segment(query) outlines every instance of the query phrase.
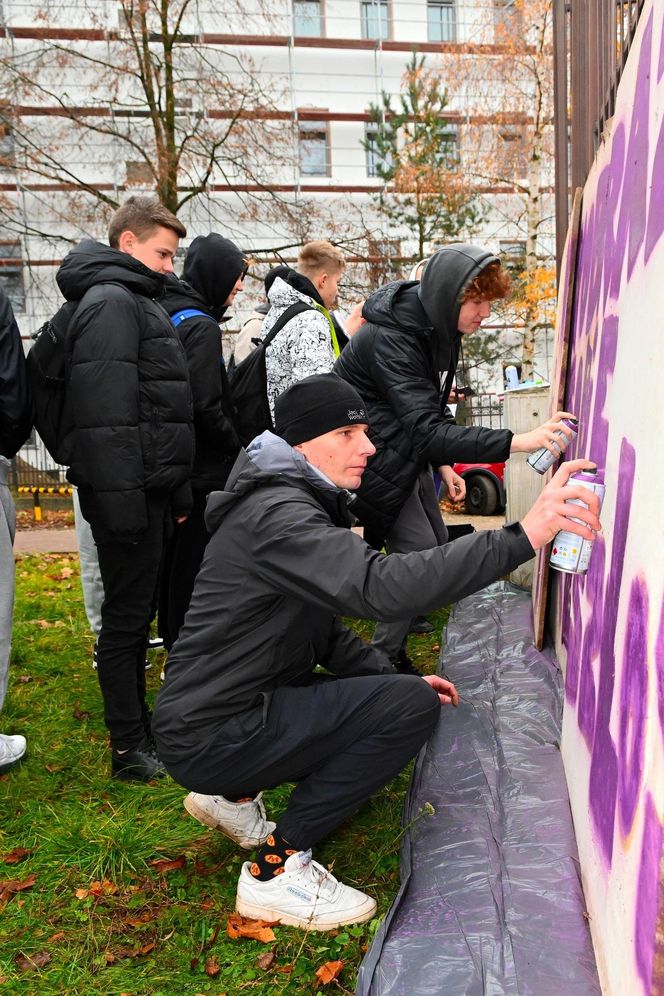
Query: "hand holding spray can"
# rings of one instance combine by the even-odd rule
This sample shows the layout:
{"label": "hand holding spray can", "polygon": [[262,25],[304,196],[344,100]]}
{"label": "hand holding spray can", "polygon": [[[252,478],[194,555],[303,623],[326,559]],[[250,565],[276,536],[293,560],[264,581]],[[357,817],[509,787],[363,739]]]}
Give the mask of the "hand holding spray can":
{"label": "hand holding spray can", "polygon": [[[583,574],[587,571],[594,541],[585,539],[577,534],[562,529],[554,537],[550,559],[550,566],[559,571],[576,574]],[[572,474],[569,479],[568,483],[578,483],[589,489],[599,497],[600,509],[603,502],[605,491],[605,485],[598,476],[596,469],[582,471]],[[569,499],[565,504],[578,505],[587,508],[587,504],[578,499]],[[579,522],[582,520],[574,519]]]}
{"label": "hand holding spray can", "polygon": [[[554,453],[545,447],[542,447],[529,455],[527,462],[530,466],[540,474],[544,474],[561,455],[561,449],[558,445],[554,443],[557,453]],[[560,422],[570,428],[573,432],[573,438],[577,435],[578,429],[578,421],[574,418],[564,418]],[[566,433],[560,430],[556,430],[555,435],[564,438],[569,438]]]}

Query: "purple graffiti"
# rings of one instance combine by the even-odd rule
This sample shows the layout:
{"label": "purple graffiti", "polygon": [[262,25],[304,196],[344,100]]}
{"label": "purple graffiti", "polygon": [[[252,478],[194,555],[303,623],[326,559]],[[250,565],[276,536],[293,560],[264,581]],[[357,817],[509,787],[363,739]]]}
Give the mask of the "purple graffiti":
{"label": "purple graffiti", "polygon": [[590,808],[598,838],[605,860],[609,866],[612,859],[617,788],[617,770],[616,753],[610,730],[616,667],[615,656],[615,637],[623,570],[624,552],[626,545],[636,464],[636,454],[633,446],[624,437],[621,445],[611,557],[603,601],[604,615],[600,651],[600,664],[595,723],[595,736],[592,752],[589,791]]}
{"label": "purple graffiti", "polygon": [[[647,264],[652,252],[664,231],[664,184],[657,182],[651,185],[650,201],[649,206],[644,258]],[[653,169],[653,176],[659,178],[664,175],[664,122],[662,122],[657,141],[654,158]]]}
{"label": "purple graffiti", "polygon": [[617,238],[619,244],[628,243],[628,257],[627,280],[631,279],[635,264],[644,241],[646,221],[646,202],[648,182],[649,128],[650,106],[650,73],[654,12],[651,10],[643,35],[639,57],[636,86],[633,101],[633,111],[628,142],[628,155],[626,161]]}
{"label": "purple graffiti", "polygon": [[620,697],[619,740],[620,773],[619,782],[619,808],[621,827],[624,837],[631,831],[638,802],[643,770],[648,694],[648,683],[647,679],[648,595],[644,579],[635,578],[632,582],[627,615],[627,629],[623,654],[623,664]]}
{"label": "purple graffiti", "polygon": [[653,942],[656,930],[658,906],[658,887],[660,875],[660,862],[662,851],[662,829],[651,794],[647,793],[644,812],[644,830],[641,851],[641,861],[638,879],[634,926],[635,936],[635,954],[637,971],[643,983],[645,994],[653,993],[652,984],[654,947]]}
{"label": "purple graffiti", "polygon": [[664,738],[664,600],[660,610],[660,619],[658,633],[655,648],[655,665],[657,681],[658,711],[660,730]]}
{"label": "purple graffiti", "polygon": [[589,748],[591,748],[594,735],[596,704],[596,691],[593,664],[600,651],[603,614],[603,588],[605,564],[605,544],[600,540],[596,542],[586,579],[584,595],[590,607],[590,616],[585,625],[581,657],[581,672],[579,686],[577,715],[579,728]]}

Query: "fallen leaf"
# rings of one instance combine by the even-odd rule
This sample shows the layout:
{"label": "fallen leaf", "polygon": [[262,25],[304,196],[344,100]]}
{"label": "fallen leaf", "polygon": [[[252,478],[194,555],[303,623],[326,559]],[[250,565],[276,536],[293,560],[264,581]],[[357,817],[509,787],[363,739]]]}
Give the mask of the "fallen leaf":
{"label": "fallen leaf", "polygon": [[272,965],[276,956],[274,951],[267,951],[259,955],[256,960],[257,966],[266,972]]}
{"label": "fallen leaf", "polygon": [[156,859],[149,862],[160,874],[164,874],[176,870],[183,868],[186,864],[186,856],[181,854],[178,858],[170,860],[168,859]]}
{"label": "fallen leaf", "polygon": [[50,773],[56,773],[65,770],[66,765],[54,765],[46,764],[45,769]]}
{"label": "fallen leaf", "polygon": [[154,921],[155,917],[153,913],[147,912],[137,916],[128,918],[123,921],[128,926],[136,928],[141,928]]}
{"label": "fallen leaf", "polygon": [[275,971],[285,974],[291,975],[293,968],[293,964],[287,964],[285,965],[279,965],[275,966]]}
{"label": "fallen leaf", "polygon": [[51,961],[51,956],[49,952],[45,951],[41,951],[29,956],[19,952],[14,956],[14,962],[19,970],[23,972],[35,969],[41,968]]}
{"label": "fallen leaf", "polygon": [[11,880],[0,881],[0,903],[8,900],[12,895],[26,890],[32,888],[36,881],[36,875],[33,873],[24,880],[15,879]]}
{"label": "fallen leaf", "polygon": [[339,975],[344,965],[343,961],[330,961],[319,967],[315,974],[318,980],[317,985],[326,985],[335,980]]}
{"label": "fallen leaf", "polygon": [[115,895],[118,891],[118,886],[109,880],[93,881],[89,887],[75,890],[75,896],[79,899],[84,899],[93,896],[97,898],[107,895]]}
{"label": "fallen leaf", "polygon": [[47,939],[49,943],[54,942],[52,943],[62,940],[65,936],[65,932],[57,932]]}
{"label": "fallen leaf", "polygon": [[89,711],[82,710],[77,706],[75,706],[72,713],[73,718],[78,721],[89,720],[91,715]]}
{"label": "fallen leaf", "polygon": [[216,956],[212,956],[207,959],[205,966],[205,972],[208,976],[213,978],[220,974],[220,970],[221,970]]}
{"label": "fallen leaf", "polygon": [[26,684],[31,682],[33,678],[29,675],[20,675],[18,678],[18,682],[22,684]]}
{"label": "fallen leaf", "polygon": [[44,619],[33,620],[35,625],[42,629],[53,628],[54,623],[48,621]]}
{"label": "fallen leaf", "polygon": [[227,933],[230,938],[234,940],[244,938],[257,940],[263,943],[269,943],[277,939],[271,928],[275,923],[261,920],[254,920],[244,917],[239,914],[234,913],[229,915],[227,923]]}
{"label": "fallen leaf", "polygon": [[19,847],[18,847],[1,857],[0,860],[1,861],[7,864],[17,864],[33,853],[31,850]]}

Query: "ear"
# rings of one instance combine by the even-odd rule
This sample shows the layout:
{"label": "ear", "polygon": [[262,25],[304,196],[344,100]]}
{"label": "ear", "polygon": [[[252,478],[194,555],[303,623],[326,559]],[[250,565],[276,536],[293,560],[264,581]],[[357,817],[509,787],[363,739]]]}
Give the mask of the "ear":
{"label": "ear", "polygon": [[323,289],[328,279],[328,273],[324,271],[319,273],[314,282],[315,287],[319,292]]}
{"label": "ear", "polygon": [[130,230],[125,230],[120,235],[118,239],[118,249],[123,252],[132,255],[137,241],[135,234]]}

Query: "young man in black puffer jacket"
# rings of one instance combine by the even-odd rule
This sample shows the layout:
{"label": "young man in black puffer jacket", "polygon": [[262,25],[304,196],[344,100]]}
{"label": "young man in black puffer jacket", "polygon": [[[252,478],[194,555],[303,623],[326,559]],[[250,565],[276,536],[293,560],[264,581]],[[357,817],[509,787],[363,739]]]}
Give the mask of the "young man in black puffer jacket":
{"label": "young man in black puffer jacket", "polygon": [[[567,446],[569,431],[560,421],[567,413],[559,412],[535,431],[514,435],[508,430],[458,426],[446,406],[456,371],[462,336],[477,332],[490,313],[492,301],[507,296],[510,280],[493,252],[470,244],[457,243],[442,248],[427,261],[420,281],[394,281],[377,291],[366,300],[362,313],[366,321],[337,360],[334,372],[356,388],[365,401],[370,419],[370,438],[377,452],[363,477],[354,510],[376,546],[385,544],[389,553],[428,549],[447,540],[447,532],[438,509],[431,480],[431,468],[438,469],[454,500],[462,500],[466,487],[452,469],[454,462],[501,462],[515,452],[530,452],[542,446],[552,449],[557,428],[567,433],[561,448]],[[405,652],[409,621],[381,621],[374,634],[374,642],[402,672],[412,673],[414,667]]]}
{"label": "young man in black puffer jacket", "polygon": [[195,456],[191,482],[193,494],[192,511],[185,521],[176,525],[168,547],[163,570],[159,611],[159,630],[168,651],[175,641],[185,616],[208,538],[204,517],[207,496],[211,491],[222,490],[239,451],[240,442],[235,430],[233,402],[223,357],[219,323],[243,285],[248,264],[240,249],[231,241],[216,233],[194,239],[186,255],[182,281],[172,277],[168,280],[166,293],[161,302],[176,324],[176,330],[186,354],[194,406]]}
{"label": "young man in black puffer jacket", "polygon": [[75,423],[75,451],[67,477],[78,487],[82,511],[91,526],[97,548],[105,596],[102,608],[102,626],[98,641],[98,675],[104,701],[104,718],[110,733],[113,775],[126,779],[148,780],[165,774],[151,742],[150,713],[146,702],[144,664],[149,625],[154,612],[163,548],[174,518],[188,515],[191,503],[189,483],[194,452],[191,395],[184,352],[167,313],[155,299],[161,295],[185,226],[155,199],[132,197],[113,215],[109,228],[109,247],[87,238],[66,256],[56,278],[66,300],[79,302],[66,338],[66,370]]}

